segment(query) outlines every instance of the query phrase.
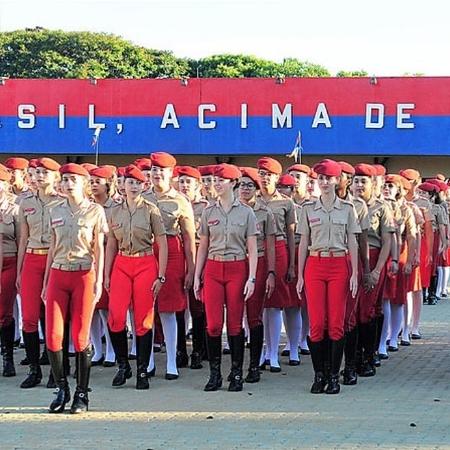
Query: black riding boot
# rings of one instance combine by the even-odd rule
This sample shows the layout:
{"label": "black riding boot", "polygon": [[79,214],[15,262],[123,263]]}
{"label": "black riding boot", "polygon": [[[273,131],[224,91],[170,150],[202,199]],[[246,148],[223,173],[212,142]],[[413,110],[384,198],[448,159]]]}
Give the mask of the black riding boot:
{"label": "black riding boot", "polygon": [[337,341],[331,340],[330,351],[331,370],[330,375],[329,381],[325,392],[328,394],[337,394],[340,392],[339,377],[339,373],[342,360],[345,342],[345,338],[341,338],[341,339]]}
{"label": "black riding boot", "polygon": [[2,327],[0,331],[1,351],[3,358],[3,377],[12,377],[16,375],[13,356],[14,343],[15,325],[15,320],[14,319],[7,325]]}
{"label": "black riding boot", "polygon": [[356,364],[358,336],[358,330],[356,326],[354,329],[346,333],[344,350],[345,360],[345,365],[343,373],[343,385],[353,385],[357,384]]}
{"label": "black riding boot", "polygon": [[202,362],[205,351],[204,345],[205,341],[205,317],[204,313],[199,316],[192,319],[192,345],[193,347],[191,356],[191,360],[190,369],[200,369],[203,367]]}
{"label": "black riding boot", "polygon": [[324,393],[327,382],[325,376],[324,372],[325,368],[325,358],[328,352],[327,349],[328,345],[326,341],[324,340],[317,342],[312,342],[308,336],[308,346],[310,350],[313,367],[315,373],[314,380],[310,392],[316,394]]}
{"label": "black riding boot", "polygon": [[117,372],[112,382],[112,386],[116,387],[124,385],[126,382],[126,380],[132,377],[132,370],[128,358],[128,347],[127,334],[125,329],[119,332],[113,332],[109,330],[110,337],[114,350],[118,364]]}
{"label": "black riding boot", "polygon": [[46,338],[45,335],[45,309],[43,309],[42,312],[40,320],[41,329],[43,334],[44,343],[44,347],[41,355],[39,361],[39,365],[41,366],[50,364],[49,359],[47,352]]}
{"label": "black riding boot", "polygon": [[48,350],[48,355],[51,367],[51,372],[53,375],[56,385],[56,392],[55,390],[56,397],[50,405],[49,410],[50,413],[63,413],[65,409],[65,405],[70,401],[70,391],[64,367],[64,361],[63,350],[57,351],[55,352]]}
{"label": "black riding boot", "polygon": [[89,401],[88,396],[90,372],[92,353],[92,349],[90,345],[81,352],[76,352],[77,385],[70,411],[73,414],[79,414],[88,411],[88,407]]}
{"label": "black riding boot", "polygon": [[39,339],[39,334],[37,331],[31,333],[23,332],[23,336],[26,352],[27,358],[29,362],[29,370],[27,378],[21,383],[20,387],[25,389],[30,388],[37,386],[41,382],[42,378],[42,372],[39,363],[40,344]]}
{"label": "black riding boot", "polygon": [[231,379],[229,384],[228,391],[233,392],[237,392],[242,391],[243,387],[243,365],[245,346],[245,336],[243,330],[239,335],[235,336],[229,336],[230,348],[232,361],[231,372]]}
{"label": "black riding boot", "polygon": [[186,341],[186,333],[185,314],[184,310],[176,313],[177,329],[177,347],[176,362],[177,368],[183,368],[188,367],[189,359],[187,352]]}
{"label": "black riding boot", "polygon": [[361,377],[371,377],[376,375],[376,369],[374,365],[374,360],[376,324],[375,319],[365,324],[360,324],[360,338],[362,342],[363,353],[362,354],[363,360],[361,369],[360,374]]}
{"label": "black riding boot", "polygon": [[207,345],[209,361],[210,370],[210,374],[208,382],[205,386],[204,391],[216,391],[222,387],[222,383],[223,381],[221,373],[221,336],[213,337],[207,335]]}
{"label": "black riding boot", "polygon": [[323,353],[324,367],[324,373],[326,381],[328,384],[330,378],[331,370],[331,341],[327,334],[324,337],[323,343],[324,355]]}
{"label": "black riding boot", "polygon": [[248,374],[244,381],[251,383],[255,383],[260,381],[260,376],[259,363],[261,355],[263,343],[263,339],[264,329],[262,324],[258,326],[250,329],[250,362]]}
{"label": "black riding boot", "polygon": [[430,282],[430,285],[428,289],[428,305],[436,305],[437,303],[437,297],[436,293],[437,287],[438,278],[436,275],[432,275]]}
{"label": "black riding boot", "polygon": [[377,349],[379,348],[381,338],[381,334],[384,320],[384,314],[380,314],[382,315],[377,316],[375,320],[376,325],[374,353],[374,365],[375,367],[379,367],[381,366],[381,362],[378,353]]}
{"label": "black riding boot", "polygon": [[149,389],[149,378],[147,375],[147,369],[149,364],[152,347],[153,333],[150,329],[147,333],[142,336],[136,336],[137,364],[137,372],[136,389],[140,390],[144,390]]}

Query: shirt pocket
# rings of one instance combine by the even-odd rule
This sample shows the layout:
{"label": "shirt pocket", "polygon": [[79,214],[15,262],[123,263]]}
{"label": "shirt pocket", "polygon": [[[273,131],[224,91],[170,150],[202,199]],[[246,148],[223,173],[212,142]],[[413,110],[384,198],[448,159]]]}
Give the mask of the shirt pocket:
{"label": "shirt pocket", "polygon": [[117,241],[122,241],[123,237],[124,230],[122,229],[124,228],[122,224],[120,223],[112,223],[110,229]]}
{"label": "shirt pocket", "polygon": [[235,219],[230,222],[230,234],[231,234],[237,237],[244,238],[247,236],[246,222],[244,220],[240,219]]}
{"label": "shirt pocket", "polygon": [[334,236],[338,239],[340,244],[344,245],[346,241],[347,223],[345,219],[341,218],[332,218],[331,222],[332,224],[332,236]]}
{"label": "shirt pocket", "polygon": [[94,237],[93,234],[93,226],[86,224],[78,225],[78,226],[78,234],[82,242],[84,242],[90,245],[91,245],[92,242]]}

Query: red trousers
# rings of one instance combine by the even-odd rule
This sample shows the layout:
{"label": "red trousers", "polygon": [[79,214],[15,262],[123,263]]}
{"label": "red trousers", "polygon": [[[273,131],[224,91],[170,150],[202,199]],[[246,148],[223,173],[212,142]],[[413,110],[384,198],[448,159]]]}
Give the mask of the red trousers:
{"label": "red trousers", "polygon": [[327,328],[330,340],[340,340],[344,335],[344,325],[346,306],[349,289],[349,282],[350,276],[348,260],[346,256],[338,257],[331,257],[309,256],[306,262],[304,277],[305,289],[310,325],[310,335],[311,341],[316,342],[323,340],[324,336],[324,332]]}
{"label": "red trousers", "polygon": [[90,342],[90,329],[95,306],[94,301],[94,296],[95,274],[94,270],[70,271],[65,271],[51,268],[49,277],[46,295],[46,334],[47,348],[51,351],[57,351],[62,350],[64,334],[64,326],[70,316],[71,324],[72,338],[76,352],[80,352],[87,348]]}
{"label": "red trousers", "polygon": [[269,299],[266,299],[265,308],[279,308],[292,307],[291,294],[289,285],[286,280],[286,275],[288,271],[289,263],[289,253],[286,241],[282,240],[280,241],[276,241],[275,246],[276,270],[275,289],[272,295]]}
{"label": "red trousers", "polygon": [[425,236],[422,236],[421,244],[420,265],[421,282],[423,288],[427,288],[430,286],[430,282],[432,266],[432,261],[430,264],[426,264],[426,259],[429,252],[427,241]]}
{"label": "red trousers", "polygon": [[17,294],[15,284],[17,269],[17,258],[13,255],[12,257],[3,257],[3,265],[1,275],[0,311],[0,327],[7,326],[11,323],[13,316],[14,302]]}
{"label": "red trousers", "polygon": [[408,255],[408,249],[407,242],[403,241],[399,257],[399,267],[396,279],[397,286],[396,287],[396,295],[390,299],[392,304],[402,305],[406,304],[407,298],[407,292],[409,291],[410,281],[411,276],[404,273],[404,268],[407,261]]}
{"label": "red trousers", "polygon": [[436,275],[436,271],[438,266],[439,260],[439,255],[438,255],[440,240],[440,235],[439,230],[435,230],[437,231],[434,231],[433,250],[432,264],[431,271],[431,276],[432,276]]}
{"label": "red trousers", "polygon": [[[360,290],[360,296],[358,300],[358,315],[359,323],[365,324],[369,322],[377,316],[377,307],[380,307],[380,298],[382,297],[382,293],[384,289],[385,273],[385,267],[383,267],[377,285],[371,290],[367,292]],[[370,270],[374,269],[377,263],[380,252],[380,248],[369,248],[369,264]]]}
{"label": "red trousers", "polygon": [[230,336],[236,336],[241,334],[244,309],[244,289],[246,281],[248,278],[248,265],[246,260],[240,261],[229,261],[223,262],[208,260],[205,265],[204,276],[203,294],[205,307],[207,327],[207,332],[209,336],[214,337],[221,336],[224,322],[224,306],[226,306],[227,312],[227,331]]}
{"label": "red trousers", "polygon": [[185,310],[187,306],[187,297],[184,290],[185,272],[185,258],[183,246],[180,238],[175,236],[167,236],[168,250],[168,256],[167,267],[165,276],[166,280],[160,291],[156,302],[158,312],[177,312]]}
{"label": "red trousers", "polygon": [[304,295],[299,299],[296,288],[297,281],[298,267],[298,245],[296,245],[295,250],[295,276],[294,280],[287,284],[289,288],[290,294],[289,298],[290,304],[285,308],[293,308],[306,307],[306,299]]}
{"label": "red trousers", "polygon": [[[352,331],[358,323],[358,316],[357,312],[358,308],[358,301],[361,288],[362,290],[363,272],[363,265],[360,260],[358,263],[358,294],[354,297],[352,296],[350,290],[348,292],[346,307],[344,326],[345,333],[346,332]],[[351,260],[349,255],[348,258],[348,264],[351,265]]]}
{"label": "red trousers", "polygon": [[25,253],[21,275],[21,289],[20,289],[23,323],[23,331],[29,333],[38,332],[38,325],[42,309],[44,306],[41,296],[47,259],[47,255],[41,255]]}
{"label": "red trousers", "polygon": [[147,333],[147,331],[153,327],[154,313],[154,300],[151,288],[158,275],[158,271],[155,257],[151,255],[139,257],[130,257],[117,255],[114,262],[111,276],[109,302],[108,324],[112,332],[119,332],[125,329],[126,323],[127,313],[131,306],[133,312],[136,335],[141,336]]}
{"label": "red trousers", "polygon": [[258,258],[258,263],[257,267],[255,289],[254,293],[251,298],[247,300],[246,305],[247,320],[250,329],[254,328],[262,324],[262,320],[264,305],[266,294],[267,266],[265,255]]}

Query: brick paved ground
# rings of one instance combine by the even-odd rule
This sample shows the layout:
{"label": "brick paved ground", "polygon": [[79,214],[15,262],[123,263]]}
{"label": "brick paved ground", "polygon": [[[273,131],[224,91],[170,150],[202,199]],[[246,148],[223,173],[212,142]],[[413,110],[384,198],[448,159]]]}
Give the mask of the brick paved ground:
{"label": "brick paved ground", "polygon": [[[10,379],[0,378],[0,449],[57,448],[77,448],[198,449],[219,449],[372,448],[450,448],[450,300],[437,305],[424,307],[422,332],[425,338],[408,348],[403,347],[384,364],[374,379],[360,379],[357,387],[344,387],[339,396],[309,395],[312,372],[309,357],[304,357],[301,367],[288,367],[284,361],[282,374],[264,373],[262,382],[256,385],[245,385],[243,393],[229,393],[225,390],[214,393],[204,393],[202,389],[207,377],[207,367],[200,371],[183,369],[179,380],[170,382],[163,379],[164,355],[157,354],[158,373],[149,391],[136,391],[132,382],[123,388],[113,389],[110,385],[115,369],[93,368],[91,412],[85,416],[50,415],[45,412],[52,398],[52,392],[43,386],[28,391],[17,388],[25,373],[25,368],[18,365],[18,377]],[[16,351],[17,363],[23,356],[23,351]]]}

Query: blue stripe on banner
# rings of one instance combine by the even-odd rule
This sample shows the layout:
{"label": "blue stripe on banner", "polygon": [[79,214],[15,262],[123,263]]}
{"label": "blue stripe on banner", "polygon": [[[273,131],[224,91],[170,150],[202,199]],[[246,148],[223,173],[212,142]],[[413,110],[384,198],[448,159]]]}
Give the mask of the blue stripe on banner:
{"label": "blue stripe on banner", "polygon": [[[179,117],[180,129],[160,129],[161,118],[154,117],[96,118],[96,122],[104,122],[108,127],[100,134],[99,147],[101,154],[147,154],[154,151],[166,151],[176,154],[285,154],[290,152],[294,146],[298,131],[301,131],[304,154],[313,155],[351,154],[390,155],[450,155],[450,117],[442,116],[431,117],[427,116],[413,117],[415,129],[396,129],[396,117],[386,117],[384,129],[365,129],[365,118],[361,116],[331,117],[332,128],[327,129],[322,125],[315,129],[311,129],[312,117],[297,116],[293,118],[293,128],[271,129],[271,117],[248,117],[248,129],[241,129],[239,117],[214,117],[216,128],[212,130],[198,129],[197,117]],[[0,153],[86,154],[94,153],[92,142],[93,130],[88,129],[87,117],[66,117],[66,129],[58,129],[58,117],[37,117],[35,129],[18,129],[16,117],[0,118]],[[119,122],[123,125],[123,133],[117,134],[116,127]]]}

